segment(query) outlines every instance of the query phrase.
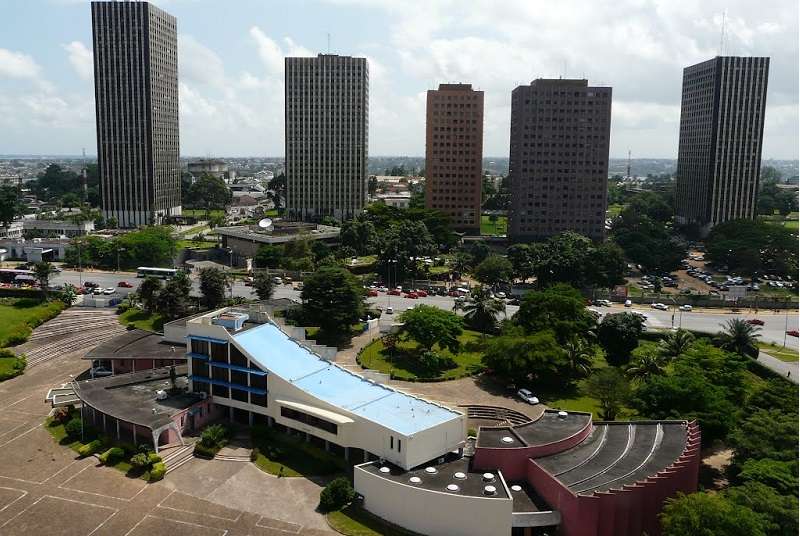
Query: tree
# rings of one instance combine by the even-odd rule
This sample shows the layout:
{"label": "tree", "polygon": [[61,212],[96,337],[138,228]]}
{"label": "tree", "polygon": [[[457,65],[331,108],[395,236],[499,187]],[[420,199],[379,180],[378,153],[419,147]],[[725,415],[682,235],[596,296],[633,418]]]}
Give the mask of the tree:
{"label": "tree", "polygon": [[453,271],[459,274],[463,274],[470,270],[472,265],[472,260],[471,256],[467,253],[463,251],[457,251],[451,260],[450,265]]}
{"label": "tree", "polygon": [[719,494],[697,493],[686,495],[679,493],[676,497],[667,499],[665,506],[660,516],[663,529],[662,536],[684,536],[691,535],[714,536],[767,536],[764,520],[751,509],[733,503],[724,496]]}
{"label": "tree", "polygon": [[225,273],[216,268],[202,268],[199,275],[200,281],[200,289],[203,297],[204,305],[209,309],[217,308],[224,302],[226,290],[228,285],[228,279]]}
{"label": "tree", "polygon": [[758,482],[749,482],[743,485],[730,488],[725,492],[725,497],[740,508],[745,508],[760,514],[766,523],[765,530],[767,535],[772,536],[798,535],[798,503],[796,495],[779,495],[773,488]]}
{"label": "tree", "polygon": [[598,399],[601,409],[601,419],[606,420],[615,420],[619,412],[628,399],[630,390],[629,383],[618,369],[611,367],[607,367],[596,370],[586,381],[585,390],[591,396]]}
{"label": "tree", "polygon": [[123,266],[172,266],[174,258],[177,252],[176,241],[172,234],[172,229],[168,226],[149,226],[136,231],[124,234],[117,237],[111,242],[104,241],[105,245],[103,258],[99,264],[110,268],[116,266],[116,252],[121,250],[120,261]]}
{"label": "tree", "polygon": [[39,285],[41,291],[45,300],[49,299],[48,298],[49,283],[50,277],[55,271],[48,261],[40,261],[35,264],[33,269],[34,277]]}
{"label": "tree", "polygon": [[374,225],[371,221],[349,220],[342,223],[340,234],[340,242],[342,246],[347,246],[352,248],[360,255],[368,255],[374,252],[378,242],[378,235]]}
{"label": "tree", "polygon": [[204,209],[207,217],[211,210],[223,210],[232,202],[232,193],[225,183],[223,179],[210,174],[203,174],[191,185],[188,197],[191,205],[195,207]]}
{"label": "tree", "polygon": [[491,251],[485,241],[479,241],[473,242],[468,246],[467,250],[471,258],[471,266],[477,266],[491,254]]}
{"label": "tree", "polygon": [[478,288],[472,291],[470,299],[461,307],[465,313],[464,317],[470,327],[483,333],[490,333],[495,331],[497,327],[497,318],[500,313],[505,311],[505,306],[502,301],[492,297],[488,289]]}
{"label": "tree", "polygon": [[626,370],[627,377],[636,382],[643,382],[654,376],[664,375],[665,369],[665,359],[662,355],[654,353],[649,353],[640,356],[633,360]]}
{"label": "tree", "polygon": [[511,263],[514,277],[520,279],[524,280],[533,275],[533,269],[530,254],[531,253],[528,244],[514,244],[507,249],[507,258]]}
{"label": "tree", "polygon": [[717,342],[722,349],[744,356],[757,357],[759,352],[758,347],[759,327],[748,324],[745,320],[736,318],[728,320],[725,325],[724,330],[718,333],[716,338]]}
{"label": "tree", "polygon": [[166,284],[162,290],[158,293],[157,302],[157,307],[158,311],[165,319],[170,320],[176,319],[185,316],[189,308],[189,297],[191,289],[191,281],[185,271],[178,271]]}
{"label": "tree", "polygon": [[340,510],[355,499],[356,494],[348,479],[344,477],[338,477],[327,484],[320,494],[319,509],[324,513]]}
{"label": "tree", "polygon": [[798,492],[798,484],[797,465],[796,461],[780,461],[767,458],[762,459],[750,459],[744,462],[741,468],[741,472],[737,475],[737,479],[741,482],[758,482],[772,488],[782,495],[788,495],[792,494],[796,496]]}
{"label": "tree", "polygon": [[474,268],[473,274],[478,281],[487,285],[494,286],[499,283],[508,281],[512,278],[513,268],[511,262],[504,257],[497,255],[490,255]]}
{"label": "tree", "polygon": [[426,351],[431,351],[434,345],[438,345],[442,349],[446,348],[455,354],[459,348],[458,337],[463,333],[462,320],[457,315],[434,306],[420,305],[406,311],[400,316],[400,320],[404,323],[403,330],[407,335],[414,340]]}
{"label": "tree", "polygon": [[679,329],[675,331],[667,333],[659,342],[658,348],[660,353],[664,356],[670,359],[675,358],[684,353],[688,350],[694,342],[695,338],[693,334],[687,330],[683,329]]}
{"label": "tree", "polygon": [[9,186],[0,187],[0,224],[7,226],[20,214],[21,209],[18,192],[16,188]]}
{"label": "tree", "polygon": [[798,438],[797,413],[786,413],[776,410],[759,410],[752,414],[744,416],[728,439],[734,454],[732,464],[734,473],[743,468],[748,460],[758,460],[767,459],[778,461],[795,462],[798,456]]}
{"label": "tree", "polygon": [[533,333],[549,329],[553,331],[560,343],[564,343],[575,335],[584,336],[591,330],[595,328],[595,319],[586,308],[584,299],[577,290],[567,285],[559,284],[540,291],[530,292],[524,295],[519,309],[512,319],[513,323],[523,328],[526,333]]}
{"label": "tree", "polygon": [[597,244],[593,244],[588,251],[584,263],[583,270],[585,283],[593,287],[610,288],[625,281],[623,276],[627,269],[623,251],[618,245],[609,241]]}
{"label": "tree", "polygon": [[497,374],[520,383],[531,383],[537,386],[550,388],[553,386],[564,385],[572,380],[570,367],[565,352],[552,331],[546,330],[529,335],[504,335],[488,340],[482,363]]}
{"label": "tree", "polygon": [[286,193],[286,184],[287,182],[285,173],[280,173],[268,182],[268,189],[273,194],[269,196],[277,210],[280,210],[282,205],[282,200],[285,199]]}
{"label": "tree", "polygon": [[740,219],[721,223],[712,229],[706,241],[707,259],[717,266],[727,266],[731,272],[752,275],[765,272],[796,275],[798,268],[797,234],[783,227],[756,220]]}
{"label": "tree", "polygon": [[631,198],[627,209],[633,213],[647,217],[654,221],[663,223],[671,220],[674,212],[672,205],[668,202],[662,194],[650,191],[638,193]]}
{"label": "tree", "polygon": [[391,272],[393,276],[396,270],[396,281],[401,281],[410,276],[417,276],[417,258],[434,254],[436,250],[432,237],[424,223],[420,221],[407,221],[403,220],[393,225],[386,231],[378,258],[378,269],[388,281]]}
{"label": "tree", "polygon": [[76,289],[73,285],[65,283],[63,286],[58,298],[60,300],[68,307],[74,304],[77,298],[77,294]]}
{"label": "tree", "polygon": [[640,316],[632,313],[626,313],[607,314],[600,323],[597,330],[598,343],[606,350],[606,359],[610,364],[615,366],[625,364],[630,360],[631,353],[638,345],[638,341],[643,329],[643,322]]}
{"label": "tree", "polygon": [[318,339],[337,343],[347,341],[351,338],[352,325],[360,320],[364,315],[365,310],[364,299],[364,290],[356,277],[346,270],[337,266],[324,266],[305,279],[301,296],[303,303],[302,313],[304,320],[310,324],[320,327],[320,334]]}
{"label": "tree", "polygon": [[577,378],[589,376],[592,370],[594,353],[594,348],[582,337],[575,335],[567,341],[564,345],[565,354],[570,368],[572,372],[572,376]]}
{"label": "tree", "polygon": [[72,192],[68,192],[61,197],[61,205],[65,208],[72,208],[77,206],[81,204],[81,199],[77,193]]}
{"label": "tree", "polygon": [[614,222],[612,226],[612,238],[624,251],[626,256],[634,262],[642,266],[643,270],[647,272],[668,272],[679,267],[686,252],[686,245],[670,232],[664,223],[652,219],[634,209],[627,207]]}
{"label": "tree", "polygon": [[259,271],[254,274],[253,287],[257,295],[260,300],[268,300],[271,298],[274,291],[274,282],[267,272],[263,271]]}
{"label": "tree", "polygon": [[277,268],[279,265],[283,256],[283,249],[282,247],[270,244],[261,244],[259,247],[254,258],[254,263],[257,268]]}
{"label": "tree", "polygon": [[162,288],[160,280],[153,277],[146,277],[139,287],[138,292],[143,307],[146,312],[151,313],[155,311],[157,306],[157,301],[158,295]]}

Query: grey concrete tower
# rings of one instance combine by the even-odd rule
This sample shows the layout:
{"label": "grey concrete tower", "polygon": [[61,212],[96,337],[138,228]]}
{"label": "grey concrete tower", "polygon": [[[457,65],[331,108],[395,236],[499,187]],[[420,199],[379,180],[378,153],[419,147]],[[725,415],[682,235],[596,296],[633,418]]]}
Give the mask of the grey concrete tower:
{"label": "grey concrete tower", "polygon": [[536,79],[529,85],[516,87],[512,93],[510,150],[511,206],[509,213],[509,236],[512,241],[527,241],[543,239],[565,231],[574,231],[596,240],[602,240],[605,235],[612,87],[590,87],[586,79]]}
{"label": "grey concrete tower", "polygon": [[699,225],[703,234],[715,225],[733,219],[754,217],[759,183],[769,63],[769,57],[726,57],[712,59],[684,69],[683,80],[676,194],[676,219],[678,223]]}
{"label": "grey concrete tower", "polygon": [[368,64],[366,58],[321,54],[316,57],[286,57],[285,62],[285,137],[287,192],[287,212],[292,219],[317,220],[329,216],[342,220],[352,218],[363,209],[367,196],[368,118],[369,88]]}
{"label": "grey concrete tower", "polygon": [[179,215],[181,211],[179,148],[177,40],[176,18],[146,2],[96,2],[91,3],[93,35],[97,141],[102,210],[106,218],[115,218],[121,227],[133,227],[160,222],[165,216]]}

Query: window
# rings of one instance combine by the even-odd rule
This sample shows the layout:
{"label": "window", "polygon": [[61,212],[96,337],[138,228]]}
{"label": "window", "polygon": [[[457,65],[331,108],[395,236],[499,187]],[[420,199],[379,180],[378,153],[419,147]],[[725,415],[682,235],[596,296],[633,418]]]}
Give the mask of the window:
{"label": "window", "polygon": [[227,344],[211,343],[211,355],[212,361],[224,362],[226,363],[228,362],[227,353]]}
{"label": "window", "polygon": [[281,416],[293,420],[304,423],[332,434],[338,434],[338,425],[312,415],[287,407],[281,407]]}
{"label": "window", "polygon": [[209,342],[205,341],[196,340],[192,339],[191,342],[191,352],[194,353],[204,355],[208,355],[209,351],[208,346]]}
{"label": "window", "polygon": [[390,436],[390,448],[393,449],[394,447],[394,440],[393,436]]}
{"label": "window", "polygon": [[247,367],[247,359],[236,346],[232,345],[230,347],[230,364],[239,366],[243,367]]}
{"label": "window", "polygon": [[400,439],[398,439],[398,452],[401,452],[402,450],[402,440]]}

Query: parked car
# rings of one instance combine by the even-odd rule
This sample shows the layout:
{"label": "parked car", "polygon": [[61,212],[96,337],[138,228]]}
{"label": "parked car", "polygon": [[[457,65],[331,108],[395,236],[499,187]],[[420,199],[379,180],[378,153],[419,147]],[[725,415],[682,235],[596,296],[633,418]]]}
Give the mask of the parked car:
{"label": "parked car", "polygon": [[539,404],[539,399],[533,395],[531,391],[525,388],[517,390],[517,396],[522,400],[530,404],[534,405]]}
{"label": "parked car", "polygon": [[273,278],[273,283],[279,285],[283,283],[283,281],[279,276],[278,278],[277,276]]}
{"label": "parked car", "polygon": [[376,290],[369,290],[367,294],[368,294],[369,297],[377,297],[378,295],[378,291]]}
{"label": "parked car", "polygon": [[428,296],[428,294],[426,291],[422,290],[417,290],[416,293],[418,297],[422,297],[423,298]]}
{"label": "parked car", "polygon": [[798,330],[789,330],[785,333],[787,333],[787,335],[794,337],[798,337],[799,333],[798,334]]}
{"label": "parked car", "polygon": [[611,307],[613,303],[609,300],[603,299],[598,299],[594,301],[594,305],[599,306]]}
{"label": "parked car", "polygon": [[632,301],[630,299],[626,299],[624,303],[624,307],[632,307]]}
{"label": "parked car", "polygon": [[396,289],[392,289],[387,292],[388,295],[397,296],[401,296],[401,291]]}
{"label": "parked car", "polygon": [[496,298],[503,299],[507,298],[506,297],[506,293],[501,291],[501,292],[496,293]]}
{"label": "parked car", "polygon": [[651,308],[659,310],[666,311],[668,310],[668,306],[666,304],[660,303],[656,302],[658,303],[652,303],[650,306]]}
{"label": "parked car", "polygon": [[91,281],[87,281],[82,285],[86,288],[97,288],[100,286],[96,283]]}
{"label": "parked car", "polygon": [[94,367],[90,369],[90,374],[92,378],[95,378],[109,376],[113,374],[111,370],[105,367],[100,366]]}
{"label": "parked car", "polygon": [[762,326],[766,323],[762,320],[757,318],[752,318],[754,319],[750,319],[746,320],[746,323],[751,325],[758,326]]}
{"label": "parked car", "polygon": [[406,298],[413,299],[418,299],[419,295],[415,292],[408,292],[405,296]]}
{"label": "parked car", "polygon": [[115,293],[116,292],[114,288],[113,287],[109,287],[104,289],[103,292],[104,295],[111,295]]}
{"label": "parked car", "polygon": [[389,306],[388,306],[385,311],[385,313],[390,315],[393,314],[393,307]]}
{"label": "parked car", "polygon": [[692,306],[688,304],[684,304],[679,307],[679,310],[682,311],[688,312],[692,311]]}
{"label": "parked car", "polygon": [[130,283],[126,281],[120,281],[117,286],[123,288],[133,288],[133,285]]}

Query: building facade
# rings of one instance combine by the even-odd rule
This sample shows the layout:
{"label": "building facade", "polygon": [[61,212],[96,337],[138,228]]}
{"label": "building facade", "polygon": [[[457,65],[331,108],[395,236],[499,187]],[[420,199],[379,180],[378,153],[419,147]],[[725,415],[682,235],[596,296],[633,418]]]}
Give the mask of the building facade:
{"label": "building facade", "polygon": [[676,196],[676,218],[679,223],[699,225],[701,232],[706,233],[714,225],[733,219],[754,217],[760,176],[762,146],[769,64],[769,57],[718,57],[684,69],[683,80]]}
{"label": "building facade", "polygon": [[480,232],[482,182],[482,165],[484,92],[473,90],[471,84],[440,84],[438,90],[427,90],[426,132],[426,208],[437,209],[449,216],[454,229],[470,232]]}
{"label": "building facade", "polygon": [[203,175],[207,174],[222,179],[227,183],[233,181],[236,177],[236,172],[230,170],[228,165],[225,161],[218,159],[200,159],[189,162],[187,166],[188,171],[192,176],[193,183]]}
{"label": "building facade", "polygon": [[509,174],[511,178],[511,208],[509,212],[509,236],[512,241],[527,241],[541,239],[566,231],[574,231],[596,240],[604,239],[607,187],[612,88],[588,86],[587,80],[563,79],[536,79],[530,85],[517,87],[512,94]]}
{"label": "building facade", "polygon": [[298,220],[315,221],[327,216],[342,220],[352,218],[362,210],[367,198],[368,114],[368,64],[366,58],[321,54],[314,58],[285,58],[285,132],[287,192],[286,208],[289,216]]}
{"label": "building facade", "polygon": [[116,219],[120,227],[130,228],[160,222],[164,217],[181,215],[179,147],[177,39],[176,18],[146,2],[105,2],[92,2],[95,92],[98,165],[100,179],[101,201],[104,217]]}

